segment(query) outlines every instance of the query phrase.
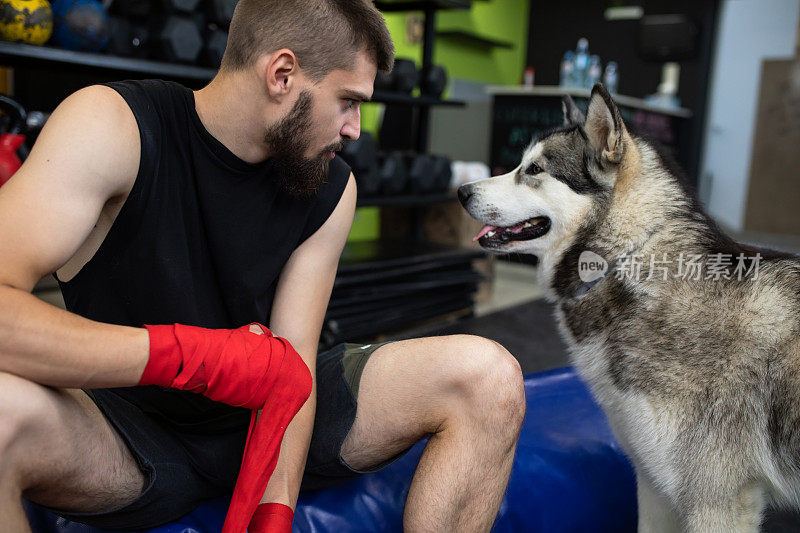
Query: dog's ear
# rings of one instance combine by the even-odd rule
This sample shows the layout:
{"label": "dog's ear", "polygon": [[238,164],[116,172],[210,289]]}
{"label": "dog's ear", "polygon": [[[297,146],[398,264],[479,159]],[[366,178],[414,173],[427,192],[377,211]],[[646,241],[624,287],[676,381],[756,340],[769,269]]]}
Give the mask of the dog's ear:
{"label": "dog's ear", "polygon": [[562,95],[562,109],[564,117],[563,124],[567,126],[574,124],[584,124],[585,118],[580,109],[575,104],[570,95]]}
{"label": "dog's ear", "polygon": [[606,89],[599,83],[593,87],[587,112],[584,128],[590,143],[595,150],[601,163],[607,163],[617,164],[621,161],[624,151],[623,135],[626,130],[619,111]]}

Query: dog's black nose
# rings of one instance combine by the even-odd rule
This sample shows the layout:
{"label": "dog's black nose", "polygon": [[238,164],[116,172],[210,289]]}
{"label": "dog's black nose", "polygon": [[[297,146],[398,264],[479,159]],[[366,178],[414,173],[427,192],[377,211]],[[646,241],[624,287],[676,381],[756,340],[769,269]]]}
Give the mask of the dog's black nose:
{"label": "dog's black nose", "polygon": [[460,203],[465,207],[466,207],[469,201],[473,194],[469,185],[463,185],[459,187],[457,192]]}

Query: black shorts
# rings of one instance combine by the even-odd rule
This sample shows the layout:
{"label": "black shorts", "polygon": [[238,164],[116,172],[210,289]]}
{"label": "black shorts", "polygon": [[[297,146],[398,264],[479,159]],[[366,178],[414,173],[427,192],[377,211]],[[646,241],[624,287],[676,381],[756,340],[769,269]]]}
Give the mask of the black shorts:
{"label": "black shorts", "polygon": [[[213,420],[216,432],[199,432],[189,424],[177,425],[152,416],[116,392],[124,389],[96,389],[87,392],[126,442],[147,478],[144,492],[134,501],[118,509],[101,513],[71,513],[44,507],[50,511],[69,520],[107,529],[135,530],[154,527],[171,522],[190,512],[204,500],[231,494],[239,471],[249,420],[249,411],[234,412],[226,411]],[[340,457],[341,446],[355,419],[359,382],[364,366],[372,353],[381,345],[341,344],[317,355],[317,404],[313,432],[301,490],[315,490],[332,486],[359,475],[380,470],[404,455],[405,451],[366,471],[353,470]]]}

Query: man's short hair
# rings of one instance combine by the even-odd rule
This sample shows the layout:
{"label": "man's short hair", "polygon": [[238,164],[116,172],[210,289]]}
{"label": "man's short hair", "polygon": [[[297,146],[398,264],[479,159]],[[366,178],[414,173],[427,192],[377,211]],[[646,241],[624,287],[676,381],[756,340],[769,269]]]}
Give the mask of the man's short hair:
{"label": "man's short hair", "polygon": [[372,56],[378,70],[388,72],[393,68],[394,47],[384,18],[369,0],[239,0],[231,21],[227,45],[220,69],[228,71],[242,70],[254,64],[261,55],[286,48],[294,53],[303,72],[314,81],[318,81],[334,70],[348,70],[353,68],[358,51],[363,49]]}

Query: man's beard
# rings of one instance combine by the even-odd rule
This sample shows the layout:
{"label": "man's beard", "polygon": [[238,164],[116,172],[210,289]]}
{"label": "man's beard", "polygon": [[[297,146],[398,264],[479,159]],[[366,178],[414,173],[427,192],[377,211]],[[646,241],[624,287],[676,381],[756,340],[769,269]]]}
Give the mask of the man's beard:
{"label": "man's beard", "polygon": [[304,157],[310,144],[309,133],[312,129],[311,111],[313,102],[310,91],[303,91],[288,114],[265,131],[265,142],[270,148],[273,154],[271,169],[274,178],[281,189],[292,196],[305,199],[312,197],[326,181],[330,161],[329,152],[342,149],[342,143],[334,143],[312,158]]}

